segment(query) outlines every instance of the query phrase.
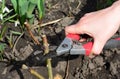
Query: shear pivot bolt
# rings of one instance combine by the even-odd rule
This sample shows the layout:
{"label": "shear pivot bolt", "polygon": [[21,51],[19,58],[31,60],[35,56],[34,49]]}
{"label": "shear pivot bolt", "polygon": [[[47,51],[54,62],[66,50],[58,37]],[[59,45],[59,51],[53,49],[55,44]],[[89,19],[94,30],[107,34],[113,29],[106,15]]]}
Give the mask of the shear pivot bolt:
{"label": "shear pivot bolt", "polygon": [[63,44],[62,47],[65,48],[69,46],[67,44]]}

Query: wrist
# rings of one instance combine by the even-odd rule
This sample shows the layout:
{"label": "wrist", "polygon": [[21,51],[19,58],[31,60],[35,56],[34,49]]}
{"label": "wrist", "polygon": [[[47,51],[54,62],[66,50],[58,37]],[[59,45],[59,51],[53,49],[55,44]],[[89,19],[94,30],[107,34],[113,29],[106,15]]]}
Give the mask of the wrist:
{"label": "wrist", "polygon": [[117,0],[116,3],[115,1],[111,7],[113,9],[120,12],[120,0]]}
{"label": "wrist", "polygon": [[114,2],[112,6],[110,7],[111,9],[112,14],[115,16],[116,20],[118,20],[120,24],[120,0],[119,0],[115,2]]}

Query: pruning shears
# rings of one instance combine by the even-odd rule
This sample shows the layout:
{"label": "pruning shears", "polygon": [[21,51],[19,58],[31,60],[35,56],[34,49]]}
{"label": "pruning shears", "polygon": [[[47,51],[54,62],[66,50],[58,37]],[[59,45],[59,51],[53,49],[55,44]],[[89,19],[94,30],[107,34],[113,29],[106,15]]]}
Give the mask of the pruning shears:
{"label": "pruning shears", "polygon": [[[89,41],[91,42],[84,43],[84,44],[79,41],[80,39],[80,35],[76,34],[68,34],[61,43],[56,50],[56,52],[51,52],[43,56],[41,59],[44,60],[48,58],[50,58],[60,56],[65,54],[76,55],[84,55],[89,56],[90,55],[93,44],[93,42]],[[108,40],[103,49],[119,48],[120,48],[120,37],[118,37],[113,39]]]}
{"label": "pruning shears", "polygon": [[[79,43],[80,37],[78,34],[68,34],[65,39],[64,39],[60,45],[57,49],[56,52],[58,56],[66,53],[69,52],[70,55],[83,55],[81,54],[88,56],[90,55],[93,44],[93,42],[88,42],[84,44],[83,45],[80,41]],[[120,37],[117,38],[108,40],[104,47],[104,49],[119,48],[120,48]]]}

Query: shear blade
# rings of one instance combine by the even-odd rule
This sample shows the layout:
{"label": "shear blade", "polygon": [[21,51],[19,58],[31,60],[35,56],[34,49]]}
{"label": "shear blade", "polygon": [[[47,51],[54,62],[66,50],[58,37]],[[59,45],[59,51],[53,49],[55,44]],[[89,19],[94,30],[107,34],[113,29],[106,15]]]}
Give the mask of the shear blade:
{"label": "shear blade", "polygon": [[73,42],[72,41],[71,39],[66,37],[62,42],[59,47],[58,47],[56,51],[58,56],[61,55],[62,55],[69,52],[72,47]]}

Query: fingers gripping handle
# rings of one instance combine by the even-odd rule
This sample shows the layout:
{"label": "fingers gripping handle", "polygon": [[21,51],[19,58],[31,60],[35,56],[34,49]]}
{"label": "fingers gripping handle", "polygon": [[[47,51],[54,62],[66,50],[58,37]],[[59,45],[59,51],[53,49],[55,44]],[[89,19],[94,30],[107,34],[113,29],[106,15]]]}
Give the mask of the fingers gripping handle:
{"label": "fingers gripping handle", "polygon": [[120,41],[120,37],[116,38],[114,39]]}
{"label": "fingers gripping handle", "polygon": [[72,39],[73,40],[79,40],[80,38],[79,34],[68,34],[67,37]]}

